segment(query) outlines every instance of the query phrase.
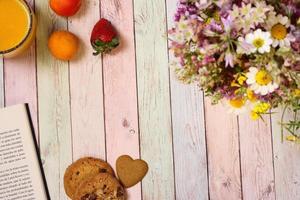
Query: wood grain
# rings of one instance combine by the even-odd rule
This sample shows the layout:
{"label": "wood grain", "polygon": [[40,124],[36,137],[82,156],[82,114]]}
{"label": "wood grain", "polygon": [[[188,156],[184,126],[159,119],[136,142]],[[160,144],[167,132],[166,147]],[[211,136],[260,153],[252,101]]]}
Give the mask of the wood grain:
{"label": "wood grain", "polygon": [[[11,59],[5,59],[5,101],[7,106],[24,103],[28,103],[29,105],[31,116],[35,130],[36,135],[38,139],[37,109],[37,96],[36,73],[35,50],[35,44],[33,44],[25,53],[15,58]],[[34,8],[34,0],[28,0],[28,3]]]}
{"label": "wood grain", "polygon": [[37,116],[37,95],[36,76],[35,53],[35,49],[34,44],[31,48],[22,55],[16,58],[12,59],[5,59],[5,101],[7,106],[24,103],[28,103],[30,108],[31,117],[33,122],[36,134],[38,133]]}
{"label": "wood grain", "polygon": [[[182,200],[188,200],[195,199],[204,200],[209,199],[208,192],[208,184],[206,144],[204,113],[203,94],[196,85],[185,85],[179,82],[174,75],[174,73],[171,69],[170,73],[171,79],[171,95],[173,127],[174,147],[174,162],[176,186],[176,198]],[[173,24],[173,17],[176,11],[177,6],[177,2],[172,0],[167,0],[168,24],[168,29],[172,28]],[[170,64],[176,60],[171,52],[169,54]]]}
{"label": "wood grain", "polygon": [[211,105],[210,101],[206,99],[205,103],[206,123],[207,147],[208,155],[209,177],[209,184],[210,198],[211,200],[228,199],[237,200],[242,199],[241,188],[240,170],[239,145],[238,126],[237,117],[233,115],[228,114],[226,109],[224,105],[220,104],[216,106]]}
{"label": "wood grain", "polygon": [[[273,143],[274,155],[275,177],[275,182],[276,198],[279,200],[292,200],[300,198],[300,167],[299,169],[300,163],[300,145],[295,143],[290,142],[285,140],[281,141],[281,127],[279,123],[281,119],[282,111],[284,109],[278,109],[273,111],[277,114],[272,114],[272,123]],[[285,120],[291,119],[292,114],[291,112],[286,114]],[[284,131],[284,135],[287,135],[286,131]]]}
{"label": "wood grain", "polygon": [[[90,40],[90,33],[94,25],[98,20],[100,15],[99,10],[99,0],[91,0],[89,1],[83,1],[81,8],[78,14],[71,18],[69,18],[69,30],[78,36],[80,40],[80,50],[78,54],[78,58],[70,62],[70,90],[72,122],[73,152],[74,160],[84,156],[94,156],[99,158],[106,159],[105,137],[104,124],[103,97],[102,64],[101,57],[92,56],[93,52],[89,42]],[[84,28],[77,28],[79,27],[86,27]]]}
{"label": "wood grain", "polygon": [[265,116],[264,121],[255,121],[251,120],[249,116],[246,114],[240,116],[239,119],[240,144],[242,177],[243,189],[243,198],[246,200],[259,199],[270,200],[275,199],[274,180],[273,154],[272,143],[272,136],[270,122],[270,117]]}
{"label": "wood grain", "polygon": [[68,62],[62,62],[55,59],[51,56],[47,48],[47,40],[51,32],[58,29],[67,29],[67,21],[51,12],[47,1],[38,0],[36,3],[36,8],[39,24],[37,34],[37,68],[38,84],[39,116],[40,144],[41,156],[44,163],[44,168],[50,192],[51,199],[60,200],[65,200],[67,198],[63,189],[63,177],[65,169],[72,161],[72,145],[69,97],[69,77]]}
{"label": "wood grain", "polygon": [[172,147],[172,131],[170,103],[169,75],[168,64],[168,52],[166,35],[166,6],[164,1],[156,0],[149,1],[147,0],[134,0],[135,25],[137,66],[138,88],[140,130],[141,152],[142,158],[146,160],[149,164],[150,170],[147,176],[142,183],[143,189],[143,200],[157,199],[170,200],[175,199],[175,192]]}
{"label": "wood grain", "polygon": [[[133,6],[131,0],[117,0],[113,1],[109,0],[101,0],[101,16],[110,20],[117,29],[120,35],[121,45],[109,55],[104,55],[103,60],[104,90],[105,101],[105,117],[106,133],[107,155],[107,159],[113,166],[120,155],[127,154],[135,158],[139,158],[139,133],[138,122],[137,99],[136,72],[135,53],[133,23]],[[139,184],[128,190],[128,198],[136,200],[141,199],[141,185]]]}
{"label": "wood grain", "polygon": [[0,54],[0,107],[4,107],[5,102],[5,98],[4,94],[5,96],[4,83],[4,67],[3,58]]}

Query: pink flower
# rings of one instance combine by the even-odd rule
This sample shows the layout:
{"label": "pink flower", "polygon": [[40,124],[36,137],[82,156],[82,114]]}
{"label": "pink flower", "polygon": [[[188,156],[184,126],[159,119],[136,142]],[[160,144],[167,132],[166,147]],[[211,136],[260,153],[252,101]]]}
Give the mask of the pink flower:
{"label": "pink flower", "polygon": [[229,51],[228,50],[225,54],[225,67],[228,67],[229,66],[233,68],[234,66],[234,58],[233,54]]}
{"label": "pink flower", "polygon": [[222,24],[223,22],[225,32],[228,33],[231,31],[232,27],[232,20],[230,14],[227,18],[223,18],[223,17],[221,18]]}

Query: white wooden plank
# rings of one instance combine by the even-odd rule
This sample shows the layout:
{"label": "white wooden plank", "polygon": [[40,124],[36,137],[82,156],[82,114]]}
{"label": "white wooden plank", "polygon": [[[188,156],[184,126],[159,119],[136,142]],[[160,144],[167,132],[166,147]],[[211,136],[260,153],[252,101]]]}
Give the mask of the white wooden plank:
{"label": "white wooden plank", "polygon": [[[300,155],[300,144],[290,142],[285,140],[281,141],[281,127],[279,123],[281,119],[282,111],[284,109],[278,109],[273,112],[277,113],[272,115],[272,123],[273,143],[274,155],[275,177],[275,182],[276,198],[279,200],[295,200],[300,199]],[[291,118],[292,113],[287,113],[285,120]],[[284,131],[284,135],[287,136],[286,131]]]}
{"label": "white wooden plank", "polygon": [[171,117],[170,104],[169,78],[168,61],[168,52],[166,36],[166,6],[164,1],[158,0],[134,0],[136,44],[137,74],[138,82],[139,117],[140,131],[141,157],[149,163],[150,170],[147,176],[142,183],[143,191],[143,199],[148,200],[153,199],[175,200],[174,175],[173,166],[172,143]]}
{"label": "white wooden plank", "polygon": [[[171,81],[172,116],[173,125],[174,155],[176,190],[176,195],[177,199],[184,200],[197,199],[204,200],[209,198],[208,193],[207,157],[206,152],[205,124],[204,121],[204,113],[203,94],[196,85],[185,85],[177,81],[172,70],[170,71]],[[168,24],[169,30],[173,25],[173,17],[176,11],[177,5],[177,1],[171,0],[167,0]],[[169,57],[171,62],[174,61],[174,57],[170,51]]]}
{"label": "white wooden plank", "polygon": [[67,30],[67,21],[63,18],[59,17],[52,12],[49,7],[48,1],[39,0],[35,2],[37,14],[39,21],[37,33],[37,69],[39,121],[40,145],[41,156],[44,164],[44,168],[50,193],[51,199],[56,200],[65,200],[67,197],[64,191],[63,178],[65,170],[70,163],[72,163],[72,144],[71,129],[69,89],[69,73],[68,62],[61,62],[52,57],[47,47],[47,41],[52,31],[62,29]]}

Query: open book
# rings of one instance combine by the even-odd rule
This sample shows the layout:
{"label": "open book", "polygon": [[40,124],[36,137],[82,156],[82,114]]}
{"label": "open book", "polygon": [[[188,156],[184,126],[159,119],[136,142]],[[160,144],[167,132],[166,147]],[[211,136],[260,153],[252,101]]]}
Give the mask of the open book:
{"label": "open book", "polygon": [[50,199],[48,193],[38,153],[34,134],[27,106],[25,105],[19,105],[0,109],[0,200],[45,200]]}

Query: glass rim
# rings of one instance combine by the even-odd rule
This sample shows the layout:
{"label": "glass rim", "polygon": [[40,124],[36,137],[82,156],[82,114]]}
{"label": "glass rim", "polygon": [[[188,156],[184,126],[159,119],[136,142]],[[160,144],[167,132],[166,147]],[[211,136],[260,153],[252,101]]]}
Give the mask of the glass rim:
{"label": "glass rim", "polygon": [[27,32],[24,38],[15,46],[9,49],[2,51],[0,51],[0,55],[4,55],[14,51],[20,47],[26,42],[32,31],[33,27],[33,20],[34,14],[33,10],[28,3],[24,0],[16,0],[18,1],[24,5],[29,15],[29,27]]}

